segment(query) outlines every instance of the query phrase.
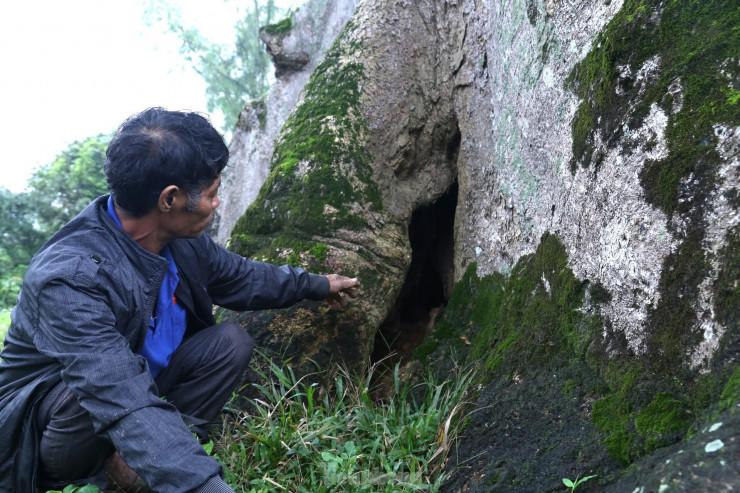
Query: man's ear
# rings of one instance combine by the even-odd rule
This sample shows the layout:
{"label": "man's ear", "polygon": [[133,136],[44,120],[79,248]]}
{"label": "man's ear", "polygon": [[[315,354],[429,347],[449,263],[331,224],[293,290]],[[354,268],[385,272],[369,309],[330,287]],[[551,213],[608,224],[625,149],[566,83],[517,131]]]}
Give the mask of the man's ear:
{"label": "man's ear", "polygon": [[158,202],[158,207],[161,212],[168,212],[172,211],[175,207],[178,195],[180,191],[179,186],[171,185],[162,190],[160,194]]}

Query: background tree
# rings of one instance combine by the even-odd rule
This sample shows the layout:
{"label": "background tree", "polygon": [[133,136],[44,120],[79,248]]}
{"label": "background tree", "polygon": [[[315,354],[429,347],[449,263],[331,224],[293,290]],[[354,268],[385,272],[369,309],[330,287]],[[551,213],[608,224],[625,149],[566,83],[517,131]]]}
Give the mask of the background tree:
{"label": "background tree", "polygon": [[28,187],[35,208],[39,231],[48,237],[70,220],[94,199],[108,191],[103,170],[106,149],[112,135],[100,134],[71,144],[57,156],[54,161],[40,168],[29,180]]}
{"label": "background tree", "polygon": [[12,271],[19,265],[27,264],[32,255],[45,241],[46,235],[37,229],[36,209],[32,195],[28,192],[14,193],[6,189],[0,189],[0,269],[4,275]]}
{"label": "background tree", "polygon": [[220,110],[224,117],[224,131],[229,132],[233,130],[240,112],[246,101],[263,96],[268,89],[271,69],[271,62],[259,38],[259,28],[273,22],[278,18],[286,15],[288,10],[277,6],[275,0],[254,0],[247,4],[243,15],[234,25],[235,39],[233,46],[222,45],[209,41],[197,27],[184,25],[181,10],[168,0],[152,0],[147,7],[145,15],[148,24],[164,24],[168,31],[176,35],[181,43],[180,52],[206,83],[207,109],[211,111]]}
{"label": "background tree", "polygon": [[107,190],[103,169],[106,148],[112,136],[101,134],[71,144],[57,156],[55,160],[39,169],[31,178],[25,191],[16,193],[0,187],[0,310],[10,308],[14,305],[26,269],[32,257],[48,238],[92,201]]}

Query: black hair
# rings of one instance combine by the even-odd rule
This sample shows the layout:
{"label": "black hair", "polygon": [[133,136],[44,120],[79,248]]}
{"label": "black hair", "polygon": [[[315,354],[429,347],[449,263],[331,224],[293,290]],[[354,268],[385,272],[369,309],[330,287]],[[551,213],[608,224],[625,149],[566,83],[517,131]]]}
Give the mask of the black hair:
{"label": "black hair", "polygon": [[202,190],[216,179],[228,162],[228,150],[221,135],[203,115],[191,112],[169,111],[155,106],[128,118],[117,130],[106,150],[105,174],[108,187],[117,205],[135,217],[141,217],[154,208],[163,189],[170,185],[175,185],[187,193],[189,210],[197,208]]}

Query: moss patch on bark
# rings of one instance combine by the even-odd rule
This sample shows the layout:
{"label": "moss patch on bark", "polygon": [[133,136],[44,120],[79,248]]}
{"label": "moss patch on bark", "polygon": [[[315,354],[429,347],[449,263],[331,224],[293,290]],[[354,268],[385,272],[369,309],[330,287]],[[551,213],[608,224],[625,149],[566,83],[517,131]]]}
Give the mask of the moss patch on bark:
{"label": "moss patch on bark", "polygon": [[362,64],[351,60],[358,60],[361,46],[350,40],[351,24],[347,25],[321,63],[314,71],[304,90],[303,100],[287,120],[277,142],[271,163],[270,173],[257,198],[238,221],[233,231],[230,245],[233,250],[244,255],[269,255],[266,251],[278,236],[305,241],[316,235],[327,235],[340,228],[356,230],[365,227],[364,212],[383,210],[378,188],[372,177],[371,158],[364,145],[367,124],[363,117],[360,99],[361,85],[364,79],[364,68]]}
{"label": "moss patch on bark", "polygon": [[[678,231],[669,220],[669,229],[682,243],[664,261],[660,282],[660,301],[649,313],[648,349],[651,369],[666,375],[679,375],[686,383],[697,377],[686,370],[686,349],[695,345],[704,334],[698,329],[695,306],[700,284],[708,274],[710,264],[704,250],[707,199],[716,186],[718,169],[722,161],[717,149],[718,138],[712,126],[719,124],[733,127],[740,124],[740,68],[737,48],[740,44],[740,11],[732,0],[700,2],[696,0],[626,0],[621,9],[598,36],[590,53],[571,72],[568,84],[583,99],[572,122],[574,160],[571,168],[598,163],[605,150],[595,147],[597,141],[611,148],[629,141],[623,135],[640,127],[654,104],[660,107],[668,117],[665,135],[668,153],[664,159],[645,161],[640,177],[647,201],[665,212],[669,219],[675,214],[681,215],[683,225]],[[719,294],[718,315],[724,325],[737,323],[737,313],[725,317],[726,307],[736,301],[737,291],[725,285]],[[624,147],[619,153],[628,154],[632,150]],[[652,62],[654,68],[641,71]]]}
{"label": "moss patch on bark", "polygon": [[260,28],[260,32],[264,32],[268,34],[287,34],[291,32],[293,28],[292,16],[289,16],[284,19],[276,23],[271,24],[264,26]]}
{"label": "moss patch on bark", "polygon": [[[625,466],[657,449],[680,441],[698,425],[700,416],[711,417],[707,412],[721,400],[729,402],[738,398],[737,371],[730,365],[704,376],[688,380],[668,372],[657,372],[653,355],[608,354],[602,319],[598,312],[598,304],[611,296],[600,284],[578,280],[567,265],[568,257],[557,235],[545,234],[534,254],[521,257],[508,278],[498,273],[478,278],[475,264],[471,264],[455,287],[444,313],[414,354],[418,360],[443,372],[454,366],[452,358],[473,360],[486,368],[482,386],[502,387],[502,381],[538,382],[544,379],[558,390],[557,397],[548,392],[548,399],[563,399],[562,405],[575,400],[586,411],[583,417],[599,431],[596,438],[614,461]],[[677,354],[685,350],[690,341],[673,341]],[[487,422],[508,419],[503,416],[485,416]],[[558,448],[557,437],[552,437],[552,446]],[[587,292],[592,304],[585,302]]]}
{"label": "moss patch on bark", "polygon": [[[740,13],[732,0],[715,0],[704,2],[693,0],[626,0],[622,8],[596,38],[593,49],[571,72],[568,83],[583,100],[572,122],[574,159],[571,165],[574,170],[577,165],[587,166],[593,161],[595,134],[609,147],[615,146],[625,132],[639,127],[654,103],[660,105],[670,117],[666,135],[670,154],[666,159],[647,163],[641,177],[649,201],[670,214],[684,203],[679,201],[680,181],[693,173],[701,173],[703,180],[712,180],[710,165],[718,160],[715,148],[716,140],[712,127],[716,123],[738,125],[738,54]],[[658,73],[655,78],[647,77],[638,82],[636,75],[645,62],[658,56]],[[623,126],[625,116],[629,116],[627,126]],[[673,98],[680,94],[681,102]]]}

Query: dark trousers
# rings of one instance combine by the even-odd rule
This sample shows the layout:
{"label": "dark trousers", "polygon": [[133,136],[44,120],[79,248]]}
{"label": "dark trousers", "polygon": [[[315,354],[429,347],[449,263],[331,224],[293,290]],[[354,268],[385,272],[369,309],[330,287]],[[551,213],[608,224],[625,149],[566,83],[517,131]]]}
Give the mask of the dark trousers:
{"label": "dark trousers", "polygon": [[[253,341],[244,328],[236,324],[224,323],[207,328],[185,339],[172,356],[169,364],[158,375],[155,381],[159,394],[179,410],[186,424],[203,440],[207,439],[209,425],[217,416],[236,388],[240,377],[248,365],[253,349]],[[91,418],[68,387],[62,381],[48,393],[39,407],[38,421],[43,431],[40,445],[39,484],[40,488],[52,488],[93,477],[103,469],[105,461],[116,451],[108,436],[95,434]]]}

